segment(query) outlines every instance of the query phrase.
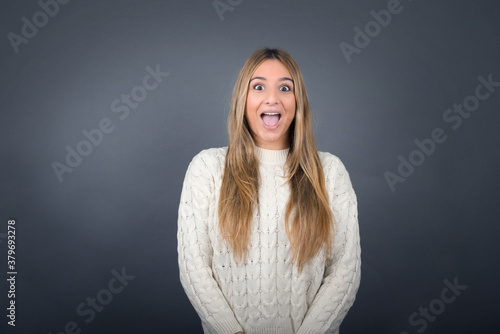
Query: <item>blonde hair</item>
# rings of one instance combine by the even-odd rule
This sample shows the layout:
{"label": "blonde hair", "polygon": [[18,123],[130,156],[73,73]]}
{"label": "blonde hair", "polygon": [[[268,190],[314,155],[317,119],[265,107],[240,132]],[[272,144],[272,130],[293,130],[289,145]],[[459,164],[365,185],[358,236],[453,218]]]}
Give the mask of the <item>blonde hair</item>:
{"label": "blonde hair", "polygon": [[233,91],[228,119],[229,142],[221,188],[218,209],[220,234],[231,250],[236,260],[241,260],[246,257],[251,231],[251,226],[254,210],[258,208],[259,174],[259,164],[256,149],[245,115],[246,101],[250,79],[257,67],[266,59],[276,59],[286,67],[294,81],[294,92],[296,103],[295,117],[290,126],[290,148],[286,162],[288,173],[286,181],[290,187],[290,194],[285,213],[285,225],[292,251],[292,259],[300,272],[306,263],[325,247],[327,254],[332,251],[334,217],[329,205],[322,166],[315,144],[308,100],[303,78],[297,64],[287,52],[279,49],[262,48],[256,51],[248,58],[239,73]]}

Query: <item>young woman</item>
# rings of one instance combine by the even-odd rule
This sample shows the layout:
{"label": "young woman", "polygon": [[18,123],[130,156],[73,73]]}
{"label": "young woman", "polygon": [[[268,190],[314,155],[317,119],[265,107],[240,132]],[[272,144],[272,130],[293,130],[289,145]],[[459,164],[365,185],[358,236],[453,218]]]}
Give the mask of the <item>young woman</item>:
{"label": "young woman", "polygon": [[204,150],[194,157],[187,170],[180,201],[178,227],[178,245],[180,280],[187,295],[201,319],[204,333],[280,333],[285,334],[338,333],[341,322],[352,305],[360,283],[360,250],[357,211],[357,199],[347,171],[341,161],[334,155],[317,151],[313,135],[309,105],[302,75],[296,63],[288,53],[278,49],[260,49],[251,55],[241,69],[234,88],[228,120],[229,146]]}

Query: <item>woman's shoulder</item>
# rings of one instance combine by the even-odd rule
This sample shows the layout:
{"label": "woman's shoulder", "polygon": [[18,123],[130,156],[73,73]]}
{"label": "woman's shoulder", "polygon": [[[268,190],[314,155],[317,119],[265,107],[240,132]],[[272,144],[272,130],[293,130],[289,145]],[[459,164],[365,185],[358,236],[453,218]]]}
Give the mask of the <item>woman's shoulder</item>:
{"label": "woman's shoulder", "polygon": [[325,172],[329,171],[334,172],[345,171],[345,167],[343,163],[340,158],[335,155],[331,153],[327,152],[318,151],[318,154],[324,170]]}
{"label": "woman's shoulder", "polygon": [[206,158],[222,158],[224,159],[226,155],[228,146],[224,147],[220,147],[212,148],[205,149],[196,154],[193,159]]}
{"label": "woman's shoulder", "polygon": [[329,192],[335,196],[342,193],[350,193],[355,199],[355,194],[352,185],[350,175],[341,159],[335,155],[327,152],[318,152],[323,167],[323,171],[327,188],[331,190]]}
{"label": "woman's shoulder", "polygon": [[196,154],[192,159],[190,165],[195,166],[203,166],[210,169],[215,168],[217,169],[224,166],[224,163],[227,152],[227,147],[219,147],[217,148],[211,148],[205,149]]}

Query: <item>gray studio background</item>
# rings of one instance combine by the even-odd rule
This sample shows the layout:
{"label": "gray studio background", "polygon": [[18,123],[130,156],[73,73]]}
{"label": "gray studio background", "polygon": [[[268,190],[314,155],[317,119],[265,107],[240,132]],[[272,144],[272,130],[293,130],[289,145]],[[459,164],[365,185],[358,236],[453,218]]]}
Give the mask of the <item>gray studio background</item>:
{"label": "gray studio background", "polygon": [[[480,87],[483,99],[474,98],[481,77],[500,83],[500,6],[498,1],[370,1],[207,1],[33,1],[1,1],[0,136],[0,278],[0,333],[201,333],[200,322],[179,284],[176,247],[177,209],[184,175],[191,158],[204,148],[226,146],[226,121],[232,87],[240,67],[251,52],[260,46],[283,47],[293,55],[303,71],[313,111],[318,149],[336,154],[348,168],[358,198],[362,248],[362,280],[356,302],[341,327],[341,333],[492,333],[499,324],[499,200],[500,86]],[[16,327],[7,325],[7,220],[16,220]],[[416,141],[428,139],[437,128],[447,138],[428,155],[418,152]],[[402,171],[406,176],[391,189],[383,173],[397,174],[402,159],[415,161],[419,166]],[[68,148],[86,153],[58,178],[52,165],[67,166]],[[396,12],[383,27],[372,15],[388,8]],[[473,111],[464,116],[446,110],[465,101]],[[346,57],[340,45],[356,46],[363,45]],[[368,30],[372,37],[355,39],[356,29]],[[137,100],[130,100],[127,113],[122,97],[133,93]],[[97,145],[81,144],[91,132]],[[149,70],[165,73],[145,80]],[[93,129],[106,129],[101,138]],[[51,4],[46,15],[41,4]],[[96,309],[89,306],[92,299],[97,300]],[[25,26],[35,23],[36,33]]]}

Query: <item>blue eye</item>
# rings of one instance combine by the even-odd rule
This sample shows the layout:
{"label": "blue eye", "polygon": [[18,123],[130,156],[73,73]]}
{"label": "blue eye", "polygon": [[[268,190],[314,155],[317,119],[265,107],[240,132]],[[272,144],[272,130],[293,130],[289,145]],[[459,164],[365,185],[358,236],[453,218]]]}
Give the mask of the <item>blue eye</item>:
{"label": "blue eye", "polygon": [[283,91],[287,92],[291,91],[291,88],[288,86],[284,86],[280,87],[280,90]]}
{"label": "blue eye", "polygon": [[256,90],[263,90],[264,88],[261,84],[257,84],[252,87]]}

